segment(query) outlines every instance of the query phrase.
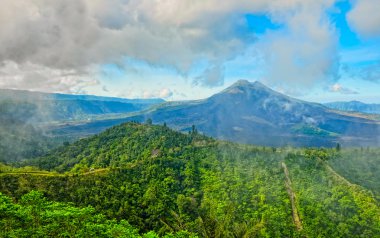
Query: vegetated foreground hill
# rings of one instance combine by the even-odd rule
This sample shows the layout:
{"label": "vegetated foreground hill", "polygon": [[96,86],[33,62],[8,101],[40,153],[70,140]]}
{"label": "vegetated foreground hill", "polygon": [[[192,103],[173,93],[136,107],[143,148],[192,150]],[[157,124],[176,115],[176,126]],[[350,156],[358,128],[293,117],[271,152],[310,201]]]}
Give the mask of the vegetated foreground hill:
{"label": "vegetated foreground hill", "polygon": [[324,146],[333,147],[338,142],[345,146],[380,146],[380,122],[364,116],[358,116],[354,114],[344,113],[332,110],[320,104],[306,102],[289,97],[274,91],[258,82],[252,83],[242,80],[223,91],[204,100],[177,102],[170,102],[156,106],[151,109],[123,119],[99,121],[82,125],[65,126],[57,129],[58,133],[92,132],[97,133],[110,126],[126,121],[132,120],[141,122],[151,118],[154,123],[161,124],[165,122],[170,127],[180,131],[188,131],[193,124],[197,126],[198,130],[206,135],[225,140],[267,146],[282,146],[286,145],[303,146]]}
{"label": "vegetated foreground hill", "polygon": [[330,108],[340,110],[342,111],[357,112],[372,114],[380,114],[380,104],[368,104],[358,101],[351,101],[349,102],[338,102],[324,103],[324,105]]}
{"label": "vegetated foreground hill", "polygon": [[[101,214],[96,214],[95,210],[90,206],[82,208],[74,207],[70,204],[48,201],[41,192],[32,191],[21,197],[19,204],[15,204],[12,199],[0,193],[1,214],[0,227],[0,237],[15,237],[19,238],[40,237],[102,237],[145,238],[150,237],[159,238],[158,234],[151,232],[140,236],[137,229],[124,220],[119,221],[107,219]],[[197,237],[187,232],[180,232],[175,234],[167,234],[163,238],[172,238]]]}
{"label": "vegetated foreground hill", "polygon": [[[31,164],[52,172],[34,171],[28,173],[28,168],[16,169],[5,166],[0,167],[0,191],[18,200],[24,194],[33,189],[44,192],[48,199],[63,202],[71,202],[81,207],[90,205],[108,218],[124,219],[144,233],[153,229],[159,234],[186,230],[197,234],[202,237],[378,237],[380,233],[380,210],[378,201],[373,195],[379,187],[363,184],[361,180],[343,176],[334,170],[335,161],[345,168],[345,149],[302,149],[257,147],[218,141],[198,134],[196,128],[185,134],[173,131],[165,126],[145,125],[134,123],[127,123],[110,129],[100,134],[57,149]],[[356,150],[357,154],[368,152],[372,161],[378,160],[380,151],[373,149]],[[362,167],[364,176],[371,179],[369,168]],[[356,165],[350,158],[346,166]],[[380,164],[375,162],[375,171]]]}

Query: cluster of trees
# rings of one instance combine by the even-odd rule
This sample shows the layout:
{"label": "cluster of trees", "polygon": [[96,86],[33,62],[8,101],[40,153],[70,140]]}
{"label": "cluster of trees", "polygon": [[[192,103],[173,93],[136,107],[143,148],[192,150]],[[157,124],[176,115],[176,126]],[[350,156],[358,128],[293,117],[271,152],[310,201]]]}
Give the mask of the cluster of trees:
{"label": "cluster of trees", "polygon": [[359,185],[373,192],[377,200],[380,202],[380,149],[372,148],[346,148],[340,152],[338,156],[332,160],[329,160],[329,165],[336,171],[352,183]]}
{"label": "cluster of trees", "polygon": [[[31,163],[47,170],[63,172],[59,174],[42,172],[0,173],[0,191],[22,203],[24,194],[32,190],[42,191],[50,200],[74,204],[79,207],[93,206],[94,212],[104,215],[103,219],[119,224],[125,221],[137,228],[143,233],[153,231],[160,235],[180,232],[185,230],[203,237],[375,237],[380,234],[380,207],[371,193],[359,186],[353,185],[338,174],[330,166],[331,162],[345,156],[344,150],[328,149],[312,149],[270,148],[249,146],[217,141],[198,134],[195,127],[190,134],[177,133],[163,126],[128,123],[110,129],[99,135],[66,145],[53,151],[49,155],[36,160]],[[302,230],[294,224],[292,213],[292,201],[297,207],[302,225]],[[295,194],[295,199],[291,200],[285,184],[286,179],[291,180],[291,185]],[[287,179],[282,164],[286,164],[289,169],[289,174]]]}
{"label": "cluster of trees", "polygon": [[331,151],[331,155],[327,162],[319,159],[310,159],[309,153],[300,154],[294,153],[288,154],[285,160],[292,178],[292,185],[297,194],[297,203],[304,229],[305,234],[319,234],[320,237],[376,237],[380,235],[380,211],[378,203],[371,192],[357,185],[351,183],[335,171],[329,165],[330,162],[337,159],[342,155],[337,156],[335,152]]}
{"label": "cluster of trees", "polygon": [[159,157],[164,158],[181,156],[182,151],[191,149],[195,143],[205,145],[209,143],[214,143],[213,139],[197,134],[195,130],[188,135],[176,132],[164,126],[144,125],[134,122],[130,122],[119,126],[111,128],[100,134],[89,138],[83,139],[71,144],[68,144],[53,151],[46,156],[27,163],[40,167],[43,169],[64,172],[70,171],[75,172],[85,172],[92,168],[122,168],[127,167],[136,162],[138,163],[151,158]]}
{"label": "cluster of trees", "polygon": [[[114,219],[108,219],[103,215],[97,214],[91,206],[80,208],[75,207],[70,204],[48,201],[39,191],[31,191],[21,197],[19,204],[12,203],[12,199],[0,193],[0,237],[88,237],[110,237],[114,238],[118,237],[133,238],[160,238],[156,233],[152,231],[139,236],[138,230],[130,225],[127,221],[123,220],[117,221]],[[182,231],[175,234],[168,234],[161,237],[165,238],[195,238],[198,237],[185,231]]]}

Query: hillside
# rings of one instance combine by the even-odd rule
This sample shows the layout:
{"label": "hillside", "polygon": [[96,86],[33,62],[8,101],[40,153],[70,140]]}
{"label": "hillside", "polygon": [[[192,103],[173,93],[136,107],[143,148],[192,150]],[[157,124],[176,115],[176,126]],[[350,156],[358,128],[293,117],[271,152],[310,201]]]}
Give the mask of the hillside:
{"label": "hillside", "polygon": [[69,145],[61,147],[51,152],[46,156],[35,160],[38,163],[34,165],[46,170],[56,170],[61,172],[73,170],[76,171],[85,171],[91,168],[124,167],[140,160],[170,155],[175,157],[176,153],[172,150],[193,146],[193,141],[199,141],[200,145],[210,143],[214,140],[194,133],[188,135],[176,132],[166,127],[154,126],[148,126],[136,123],[127,123],[107,130],[101,134],[80,140]]}
{"label": "hillside", "polygon": [[20,113],[17,116],[23,119],[27,118],[30,121],[36,122],[71,121],[95,119],[101,115],[104,119],[107,115],[118,114],[122,114],[139,111],[164,102],[162,99],[130,99],[110,97],[104,97],[87,95],[54,94],[6,89],[0,89],[0,105],[6,104],[9,108],[12,104],[15,109],[20,111],[26,107],[30,110],[32,109],[34,114],[33,118],[28,118],[27,116]]}
{"label": "hillside", "polygon": [[138,121],[142,122],[150,118],[157,124],[166,123],[170,127],[180,131],[188,131],[194,123],[200,132],[216,138],[235,142],[269,146],[283,146],[287,145],[300,146],[323,146],[332,147],[339,143],[345,146],[378,146],[380,142],[380,122],[366,117],[348,113],[341,113],[330,109],[320,104],[306,102],[292,98],[272,90],[259,82],[251,83],[245,80],[241,80],[221,92],[203,100],[164,103],[132,116],[115,120],[103,120],[77,125],[67,125],[56,129],[57,133],[64,133],[88,132],[97,133],[110,126],[127,121]]}
{"label": "hillside", "polygon": [[[184,230],[196,233],[201,237],[360,237],[377,237],[380,233],[380,211],[379,204],[372,193],[379,187],[354,184],[350,178],[340,174],[330,166],[336,160],[344,167],[345,150],[327,149],[301,149],[256,147],[219,141],[199,135],[196,127],[187,133],[182,134],[163,126],[127,123],[112,128],[98,135],[59,148],[32,163],[52,172],[33,172],[5,167],[0,171],[0,191],[18,200],[24,194],[34,189],[44,192],[49,199],[61,202],[70,202],[80,207],[91,205],[98,212],[104,214],[108,218],[124,219],[144,233],[152,229],[159,234]],[[367,178],[377,179],[369,174]],[[362,174],[368,173],[363,167]],[[370,153],[380,153],[371,149]],[[347,166],[353,165],[348,161]]]}
{"label": "hillside", "polygon": [[161,123],[165,121],[168,125],[181,130],[187,130],[193,122],[199,130],[207,135],[222,139],[238,142],[261,145],[272,146],[294,145],[299,146],[335,146],[336,142],[346,145],[379,145],[380,126],[378,122],[354,116],[338,114],[319,104],[310,103],[292,98],[274,91],[259,82],[251,83],[247,81],[239,81],[222,92],[202,101],[183,103],[176,105],[165,104],[146,114],[145,117],[152,118],[153,122]]}
{"label": "hillside", "polygon": [[[160,238],[153,232],[140,236],[137,229],[133,227],[124,220],[118,221],[106,219],[104,215],[96,213],[94,209],[90,206],[82,208],[74,207],[70,204],[49,201],[44,197],[42,193],[36,191],[32,191],[21,197],[19,204],[15,204],[10,198],[0,193],[0,209],[1,215],[0,228],[2,228],[0,232],[0,237],[16,237],[20,238],[39,237],[108,237],[116,238],[117,237],[132,238],[153,237]],[[176,234],[169,234],[164,236],[164,238],[171,238],[192,237],[197,237],[187,232],[181,232]]]}

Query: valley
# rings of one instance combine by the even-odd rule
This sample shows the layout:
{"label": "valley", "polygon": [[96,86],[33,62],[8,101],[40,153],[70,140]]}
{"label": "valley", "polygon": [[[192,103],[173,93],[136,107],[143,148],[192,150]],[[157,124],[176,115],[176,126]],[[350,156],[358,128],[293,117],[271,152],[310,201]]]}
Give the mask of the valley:
{"label": "valley", "polygon": [[[380,170],[379,130],[380,123],[374,114],[340,111],[289,97],[274,91],[262,84],[239,81],[221,92],[203,100],[176,102],[165,102],[158,100],[135,100],[90,96],[60,95],[19,92],[17,99],[2,95],[0,137],[0,198],[3,202],[1,227],[5,227],[0,237],[27,237],[31,234],[43,234],[48,237],[66,234],[93,234],[97,237],[195,237],[363,237],[376,237],[380,232],[380,179],[378,175]],[[62,223],[65,216],[72,217],[71,221],[65,221],[62,230],[50,228]],[[28,210],[37,208],[36,204],[45,204],[46,208],[33,213]],[[25,224],[21,217],[27,217],[31,222]],[[73,226],[72,233],[66,230]],[[84,221],[78,225],[78,218]]]}

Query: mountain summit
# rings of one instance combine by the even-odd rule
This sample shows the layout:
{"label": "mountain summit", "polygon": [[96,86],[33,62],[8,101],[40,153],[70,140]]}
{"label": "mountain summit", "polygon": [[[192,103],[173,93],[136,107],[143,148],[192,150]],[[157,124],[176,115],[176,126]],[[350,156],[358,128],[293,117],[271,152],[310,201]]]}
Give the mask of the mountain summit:
{"label": "mountain summit", "polygon": [[276,146],[290,145],[303,146],[333,146],[338,142],[347,145],[360,145],[375,144],[379,143],[380,128],[378,122],[358,117],[343,115],[333,111],[320,104],[307,102],[289,97],[273,90],[258,81],[252,83],[246,80],[239,80],[228,88],[204,100],[170,104],[165,104],[145,114],[145,118],[151,118],[156,123],[166,123],[170,126],[179,130],[188,131],[193,123],[199,130],[207,135],[222,139],[252,144]]}
{"label": "mountain summit", "polygon": [[[129,120],[144,121],[150,118],[155,123],[160,124],[165,123],[172,128],[182,131],[189,131],[194,124],[201,133],[221,139],[251,144],[274,146],[294,145],[299,146],[335,146],[338,142],[344,145],[378,145],[380,141],[380,122],[334,111],[320,104],[307,102],[289,97],[273,90],[258,81],[252,83],[246,80],[239,80],[228,88],[204,100],[165,103],[137,115],[120,120],[104,122],[107,126]],[[89,128],[94,126],[85,125]]]}
{"label": "mountain summit", "polygon": [[258,81],[252,82],[247,81],[249,80],[239,80],[221,92],[222,93],[242,93],[247,92],[251,90],[256,91],[261,91],[259,90],[266,91],[270,91],[275,92],[265,85]]}

